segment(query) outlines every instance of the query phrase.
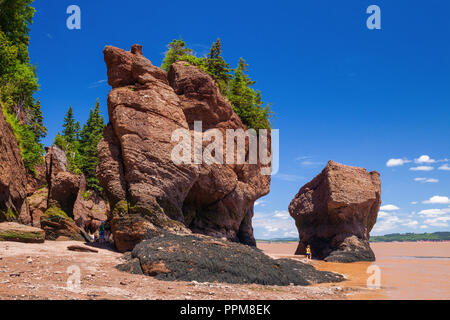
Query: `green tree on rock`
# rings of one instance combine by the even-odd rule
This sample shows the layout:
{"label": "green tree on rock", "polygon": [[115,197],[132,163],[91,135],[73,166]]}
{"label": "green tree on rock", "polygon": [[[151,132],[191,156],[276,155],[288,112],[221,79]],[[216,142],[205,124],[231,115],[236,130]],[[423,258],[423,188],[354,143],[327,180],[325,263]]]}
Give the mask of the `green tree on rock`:
{"label": "green tree on rock", "polygon": [[96,190],[101,190],[98,179],[96,175],[96,168],[98,164],[98,159],[97,146],[103,135],[103,131],[105,126],[104,120],[100,112],[100,104],[98,98],[97,100],[94,109],[91,109],[89,117],[80,134],[80,145],[79,150],[81,163],[80,168],[86,177],[88,188]]}
{"label": "green tree on rock", "polygon": [[228,83],[231,78],[229,65],[224,59],[221,55],[222,53],[220,37],[216,41],[212,46],[206,60],[206,67],[208,72],[213,78],[217,80],[221,89],[225,89]]}
{"label": "green tree on rock", "polygon": [[182,40],[181,39],[177,40],[174,40],[168,44],[168,50],[162,63],[161,68],[165,70],[166,71],[168,71],[171,64],[178,61],[182,60],[182,57],[188,55],[192,55],[192,50],[186,47],[186,43]]}
{"label": "green tree on rock", "polygon": [[73,112],[72,107],[70,106],[66,114],[64,119],[63,130],[63,136],[66,141],[70,143],[73,143],[79,140],[79,134],[80,126],[79,122],[75,120]]}

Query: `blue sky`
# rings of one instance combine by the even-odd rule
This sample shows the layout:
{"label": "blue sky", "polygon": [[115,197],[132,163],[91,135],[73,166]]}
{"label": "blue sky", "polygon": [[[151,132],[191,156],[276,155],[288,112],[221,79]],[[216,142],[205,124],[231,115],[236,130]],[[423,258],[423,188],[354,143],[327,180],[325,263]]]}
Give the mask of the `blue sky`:
{"label": "blue sky", "polygon": [[[277,116],[273,127],[280,130],[280,172],[272,178],[271,193],[256,204],[254,226],[257,239],[298,235],[294,223],[287,213],[287,207],[301,186],[317,175],[329,160],[379,171],[382,179],[382,198],[384,207],[372,234],[450,230],[450,161],[449,135],[450,105],[450,21],[448,17],[450,2],[443,0],[415,1],[356,0],[341,2],[331,1],[188,1],[153,1],[137,0],[133,2],[72,0],[37,0],[34,4],[37,11],[31,31],[30,52],[32,63],[36,64],[41,90],[35,95],[41,99],[46,124],[49,130],[45,143],[50,144],[61,127],[64,115],[69,105],[73,107],[76,116],[83,124],[98,97],[106,119],[106,98],[110,88],[107,84],[102,52],[104,45],[114,45],[128,50],[134,43],[142,44],[145,56],[160,66],[167,44],[173,39],[181,37],[200,55],[205,54],[214,40],[221,37],[225,59],[235,65],[241,56],[250,64],[249,71],[265,101],[270,102]],[[81,30],[69,30],[66,26],[66,8],[73,3],[81,7]],[[366,8],[373,3],[381,8],[381,30],[369,30],[366,26]],[[422,170],[411,170],[416,167],[430,167]]]}

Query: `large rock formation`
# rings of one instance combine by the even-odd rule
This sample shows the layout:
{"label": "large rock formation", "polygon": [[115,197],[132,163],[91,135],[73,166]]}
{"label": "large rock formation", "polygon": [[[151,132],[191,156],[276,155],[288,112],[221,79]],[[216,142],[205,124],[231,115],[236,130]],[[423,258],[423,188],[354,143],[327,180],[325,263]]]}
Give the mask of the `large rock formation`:
{"label": "large rock formation", "polygon": [[23,164],[21,154],[15,137],[10,126],[6,121],[0,104],[0,222],[17,220],[20,215],[27,216],[26,189],[26,170]]}
{"label": "large rock formation", "polygon": [[302,187],[289,206],[289,212],[295,220],[299,233],[300,241],[296,254],[305,254],[305,249],[308,243],[311,247],[313,257],[337,262],[374,261],[375,257],[368,243],[370,232],[376,221],[381,202],[381,186],[379,173],[374,171],[369,173],[364,168],[346,166],[330,160],[324,170],[311,181]]}
{"label": "large rock formation", "polygon": [[[112,207],[110,221],[116,245],[121,251],[130,250],[138,243],[154,232],[154,227],[184,233],[188,232],[188,228],[194,231],[252,245],[255,244],[251,222],[254,201],[269,192],[270,176],[260,175],[260,164],[228,165],[176,164],[171,160],[172,151],[179,141],[172,141],[172,133],[178,129],[193,130],[194,121],[203,121],[203,132],[214,127],[223,132],[227,129],[246,129],[230,105],[221,95],[213,79],[208,75],[187,63],[181,62],[172,65],[168,76],[143,56],[141,46],[133,45],[131,52],[108,46],[104,51],[109,83],[113,87],[108,97],[108,108],[110,123],[105,129],[104,136],[98,147],[100,161],[97,172],[101,184],[108,196]],[[122,229],[141,231],[132,236]]]}

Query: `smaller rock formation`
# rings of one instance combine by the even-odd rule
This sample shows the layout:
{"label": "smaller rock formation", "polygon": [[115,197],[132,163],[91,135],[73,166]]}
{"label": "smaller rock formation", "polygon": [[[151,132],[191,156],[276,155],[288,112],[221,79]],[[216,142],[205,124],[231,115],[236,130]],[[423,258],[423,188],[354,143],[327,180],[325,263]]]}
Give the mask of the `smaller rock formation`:
{"label": "smaller rock formation", "polygon": [[73,209],[73,216],[75,221],[77,225],[84,228],[84,230],[94,233],[99,227],[102,221],[106,221],[109,210],[109,205],[96,192],[91,190],[87,190],[86,180],[83,174],[80,178],[80,181],[77,198],[76,198]]}
{"label": "smaller rock formation", "polygon": [[75,224],[74,220],[69,217],[61,210],[55,207],[50,207],[41,218],[40,225],[41,223],[41,227],[45,232],[45,239],[50,240],[59,240],[62,238],[66,240],[83,241],[90,241],[89,236],[80,228]]}
{"label": "smaller rock formation", "polygon": [[32,227],[20,224],[13,222],[5,222],[0,224],[0,241],[9,241],[29,243],[43,243],[45,240],[45,234],[43,230],[39,228]]}
{"label": "smaller rock formation", "polygon": [[305,248],[309,243],[314,258],[336,262],[374,261],[375,257],[369,245],[369,234],[376,222],[377,216],[381,202],[381,186],[379,173],[375,171],[369,172],[362,168],[348,166],[329,161],[323,171],[311,181],[302,187],[290,204],[289,209],[290,214],[294,218],[299,232],[300,240],[296,254],[305,254]]}
{"label": "smaller rock formation", "polygon": [[35,227],[40,227],[40,219],[47,209],[48,189],[49,188],[44,187],[34,192],[28,199],[30,217],[29,224]]}

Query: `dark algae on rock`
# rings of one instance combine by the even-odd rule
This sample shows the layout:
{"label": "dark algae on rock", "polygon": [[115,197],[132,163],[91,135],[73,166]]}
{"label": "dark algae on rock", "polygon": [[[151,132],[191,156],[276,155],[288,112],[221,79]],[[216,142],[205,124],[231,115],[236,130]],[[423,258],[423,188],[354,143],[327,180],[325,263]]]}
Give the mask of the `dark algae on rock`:
{"label": "dark algae on rock", "polygon": [[132,252],[125,255],[127,261],[116,267],[120,270],[138,274],[153,276],[159,280],[178,281],[219,282],[235,284],[254,284],[287,286],[292,284],[304,286],[312,283],[333,282],[344,281],[343,275],[316,270],[313,266],[292,259],[272,259],[257,248],[201,235],[177,235],[163,232],[161,235],[144,241],[137,245]]}

